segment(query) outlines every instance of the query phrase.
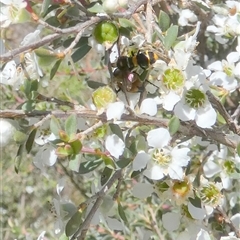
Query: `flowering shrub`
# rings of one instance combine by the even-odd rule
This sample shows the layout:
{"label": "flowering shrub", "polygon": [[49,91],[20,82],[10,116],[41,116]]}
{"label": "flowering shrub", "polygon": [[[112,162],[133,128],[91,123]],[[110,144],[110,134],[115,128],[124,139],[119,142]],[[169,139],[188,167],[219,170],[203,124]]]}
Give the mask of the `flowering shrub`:
{"label": "flowering shrub", "polygon": [[[200,0],[184,1],[108,1],[63,0],[59,1],[0,0],[1,8],[2,45],[6,47],[0,58],[2,65],[0,75],[1,90],[5,93],[0,117],[1,149],[6,149],[13,143],[18,146],[15,161],[11,163],[19,174],[25,174],[21,167],[27,153],[42,179],[52,177],[57,183],[48,198],[52,204],[51,214],[55,214],[55,222],[51,223],[52,229],[39,229],[32,239],[198,239],[216,239],[227,240],[240,238],[239,188],[240,168],[240,28],[240,3],[236,1],[204,1]],[[69,188],[69,180],[73,183],[74,191],[82,195],[82,200],[75,200]],[[16,26],[23,31],[20,37],[7,33]],[[15,104],[8,102],[9,96],[15,96]],[[26,239],[12,232],[12,238]],[[28,34],[22,29],[29,25]],[[4,225],[8,221],[4,214]],[[61,166],[60,175],[57,169]],[[4,213],[7,208],[3,206]]]}

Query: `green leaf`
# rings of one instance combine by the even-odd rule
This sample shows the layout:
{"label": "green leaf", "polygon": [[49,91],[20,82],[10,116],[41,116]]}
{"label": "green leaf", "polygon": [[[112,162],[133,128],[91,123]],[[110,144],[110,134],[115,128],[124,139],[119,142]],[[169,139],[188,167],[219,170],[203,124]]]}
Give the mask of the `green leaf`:
{"label": "green leaf", "polygon": [[88,9],[89,12],[94,13],[104,13],[104,10],[101,4],[97,3],[95,4],[89,8]]}
{"label": "green leaf", "polygon": [[112,158],[106,156],[102,156],[102,158],[104,162],[105,166],[111,169],[115,169],[116,167],[114,162]]}
{"label": "green leaf", "polygon": [[65,124],[65,130],[67,134],[70,138],[71,139],[73,137],[75,137],[75,135],[77,132],[77,118],[76,114],[73,114],[71,115],[66,119]]}
{"label": "green leaf", "polygon": [[50,74],[50,80],[53,79],[53,78],[55,75],[62,61],[62,59],[60,59],[57,61],[56,62],[52,68]]}
{"label": "green leaf", "polygon": [[73,171],[78,172],[81,158],[81,154],[76,154],[78,155],[72,155],[69,162],[69,169]]}
{"label": "green leaf", "polygon": [[35,107],[35,101],[31,100],[26,101],[24,104],[23,102],[21,109],[22,107],[22,110],[29,112],[31,112]]}
{"label": "green leaf", "polygon": [[170,119],[172,120],[170,120],[168,125],[170,134],[173,135],[177,132],[180,126],[180,120],[176,117],[175,116]]}
{"label": "green leaf", "polygon": [[44,0],[42,4],[42,6],[40,14],[41,17],[45,17],[46,13],[47,14],[49,6],[50,6],[51,2],[51,0]]}
{"label": "green leaf", "polygon": [[50,128],[51,132],[57,137],[59,137],[59,131],[61,130],[61,126],[59,120],[54,116],[51,117]]}
{"label": "green leaf", "polygon": [[27,138],[27,137],[26,133],[22,132],[23,131],[16,130],[14,133],[13,137],[14,141],[18,144],[21,144],[25,142]]}
{"label": "green leaf", "polygon": [[128,223],[127,218],[123,209],[123,208],[119,202],[118,205],[118,211],[119,215],[121,218],[125,223],[126,225]]}
{"label": "green leaf", "polygon": [[83,45],[79,47],[71,56],[73,60],[74,63],[80,60],[90,51],[91,47],[92,46],[87,45]]}
{"label": "green leaf", "polygon": [[82,222],[82,212],[81,214],[78,210],[70,219],[67,223],[65,229],[65,233],[67,237],[68,235],[68,237],[72,235],[77,231],[80,226]]}
{"label": "green leaf", "polygon": [[190,197],[189,200],[193,206],[195,206],[197,208],[201,208],[201,199],[197,197],[193,198]]}
{"label": "green leaf", "polygon": [[164,39],[164,45],[167,51],[168,50],[174,45],[174,44],[177,38],[178,34],[178,26],[174,25],[172,26],[167,30],[166,35]]}
{"label": "green leaf", "polygon": [[26,79],[24,82],[24,92],[29,100],[32,99],[33,99],[32,96],[32,92],[36,92],[38,89],[38,81],[36,80],[30,80]]}
{"label": "green leaf", "polygon": [[83,162],[80,164],[79,171],[78,170],[79,174],[83,174],[88,173],[94,170],[100,166],[103,162],[103,160],[101,159],[97,159],[95,160]]}
{"label": "green leaf", "polygon": [[239,157],[240,155],[240,143],[238,143],[237,148],[237,153]]}
{"label": "green leaf", "polygon": [[114,170],[107,167],[105,167],[101,175],[101,184],[102,186],[105,185],[111,176],[113,171]]}
{"label": "green leaf", "polygon": [[124,168],[129,165],[130,161],[131,163],[131,158],[122,158],[124,159],[120,159],[120,160],[116,162],[116,165],[120,168]]}
{"label": "green leaf", "polygon": [[109,126],[113,134],[115,134],[121,139],[124,141],[124,137],[121,129],[118,124],[116,124],[110,123]]}
{"label": "green leaf", "polygon": [[87,84],[90,88],[95,89],[99,88],[100,87],[106,86],[106,84],[99,82],[93,81],[89,80],[91,81],[87,81]]}
{"label": "green leaf", "polygon": [[18,149],[17,154],[14,160],[14,164],[15,172],[17,173],[19,172],[19,168],[22,160],[22,155],[24,150],[24,146],[26,145],[22,144],[21,144]]}
{"label": "green leaf", "polygon": [[161,32],[165,32],[170,26],[170,16],[169,18],[168,14],[161,10],[160,12],[158,21],[160,29],[163,31]]}
{"label": "green leaf", "polygon": [[72,142],[71,141],[69,142],[73,150],[74,154],[79,154],[80,150],[81,152],[82,146],[82,142],[81,144],[80,140],[76,139],[78,140],[76,140]]}
{"label": "green leaf", "polygon": [[[88,41],[89,37],[81,37],[77,44],[74,46],[74,49],[78,48],[84,45],[88,45]],[[63,46],[66,48],[68,48],[75,39],[73,36],[72,38],[70,38],[66,39],[63,43]]]}
{"label": "green leaf", "polygon": [[119,19],[119,23],[121,27],[128,28],[135,28],[136,27],[133,22],[125,18],[119,18],[118,21]]}
{"label": "green leaf", "polygon": [[37,132],[37,128],[34,128],[30,133],[26,142],[26,150],[28,154],[31,150],[35,139],[35,137]]}

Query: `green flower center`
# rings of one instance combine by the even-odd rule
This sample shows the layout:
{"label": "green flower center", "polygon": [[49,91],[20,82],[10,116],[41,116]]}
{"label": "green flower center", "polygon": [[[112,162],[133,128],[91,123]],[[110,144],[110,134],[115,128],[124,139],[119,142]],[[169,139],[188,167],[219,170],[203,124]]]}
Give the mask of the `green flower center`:
{"label": "green flower center", "polygon": [[162,80],[163,82],[163,83],[167,89],[172,90],[176,90],[182,87],[183,87],[185,80],[184,76],[181,70],[177,69],[168,69],[164,72]]}
{"label": "green flower center", "polygon": [[229,66],[225,65],[224,67],[223,65],[223,70],[227,75],[228,76],[232,76],[233,74],[232,68]]}
{"label": "green flower center", "polygon": [[200,197],[203,202],[209,204],[215,205],[219,204],[219,201],[222,197],[222,195],[219,189],[213,184],[209,184],[208,186],[203,187],[200,191]]}
{"label": "green flower center", "polygon": [[234,162],[233,162],[230,160],[226,160],[225,162],[224,160],[223,168],[225,169],[226,173],[230,174],[235,172],[235,166]]}
{"label": "green flower center", "polygon": [[205,104],[206,100],[206,96],[202,91],[198,89],[193,88],[189,90],[188,90],[185,96],[185,100],[188,105],[192,108],[195,108],[196,109],[203,106]]}
{"label": "green flower center", "polygon": [[164,152],[158,149],[153,153],[152,157],[155,162],[157,162],[157,164],[163,166],[163,167],[167,167],[171,161],[171,157],[170,156],[163,153]]}
{"label": "green flower center", "polygon": [[174,185],[172,187],[173,192],[179,196],[180,196],[184,197],[189,191],[190,190],[190,186],[188,182],[182,181],[184,182],[178,182],[174,183]]}

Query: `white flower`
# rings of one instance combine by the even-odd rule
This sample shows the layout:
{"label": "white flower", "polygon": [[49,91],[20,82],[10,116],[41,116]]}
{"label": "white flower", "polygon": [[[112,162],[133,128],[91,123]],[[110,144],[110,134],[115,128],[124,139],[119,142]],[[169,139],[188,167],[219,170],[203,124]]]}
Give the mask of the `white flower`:
{"label": "white flower", "polygon": [[116,134],[112,134],[112,135],[107,136],[105,144],[106,149],[108,150],[111,155],[117,159],[121,156],[125,148],[125,145],[122,139],[117,136]]}
{"label": "white flower", "polygon": [[16,130],[15,125],[13,120],[3,119],[0,118],[0,148],[3,147],[7,146],[13,139],[14,134]]}
{"label": "white flower", "polygon": [[0,3],[2,3],[6,6],[1,6],[0,13],[0,26],[4,28],[8,27],[11,23],[16,23],[19,21],[19,17],[21,13],[21,10],[25,8],[27,6],[27,2],[24,0],[0,0]]}
{"label": "white flower", "polygon": [[215,124],[217,115],[215,110],[214,109],[211,105],[206,94],[205,95],[206,87],[203,83],[202,85],[200,79],[199,81],[199,76],[193,76],[186,86],[182,99],[175,105],[174,112],[177,117],[183,121],[195,120],[197,125],[203,128],[207,128],[210,127]]}
{"label": "white flower", "polygon": [[182,148],[174,147],[171,151],[169,148],[155,149],[150,150],[151,156],[152,154],[152,159],[148,162],[147,167],[148,168],[144,171],[144,175],[149,178],[153,180],[159,180],[163,178],[164,176],[168,174],[171,179],[183,180],[184,176],[183,167],[186,167],[190,159],[190,158],[187,153],[191,150],[188,148]]}

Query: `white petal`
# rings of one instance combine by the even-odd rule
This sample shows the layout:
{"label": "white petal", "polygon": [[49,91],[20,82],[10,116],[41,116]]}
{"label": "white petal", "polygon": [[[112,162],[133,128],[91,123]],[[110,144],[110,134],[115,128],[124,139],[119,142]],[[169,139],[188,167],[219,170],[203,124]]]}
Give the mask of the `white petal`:
{"label": "white petal", "polygon": [[151,116],[155,116],[157,113],[157,105],[154,99],[150,98],[146,98],[148,99],[144,99],[141,105],[140,109],[140,113],[143,114],[144,114],[144,113],[149,115]]}
{"label": "white petal", "polygon": [[169,212],[165,214],[162,217],[163,226],[166,230],[170,232],[173,231],[177,230],[180,224],[180,220],[181,216],[177,213]]}
{"label": "white petal", "polygon": [[203,220],[206,214],[205,210],[201,208],[198,208],[192,205],[191,202],[188,202],[188,210],[191,215],[194,219],[201,220]]}
{"label": "white petal", "polygon": [[182,180],[184,176],[182,167],[178,166],[179,165],[174,165],[172,164],[169,168],[168,170],[169,176],[171,179]]}
{"label": "white petal", "polygon": [[188,105],[182,104],[182,102],[181,101],[177,103],[174,108],[174,112],[177,117],[183,121],[195,120],[194,119],[196,113],[195,109],[189,107]]}
{"label": "white petal", "polygon": [[147,135],[147,139],[148,143],[149,146],[157,148],[161,148],[167,145],[171,139],[171,138],[170,134],[168,130],[164,128],[159,128],[151,130],[150,130]]}
{"label": "white petal", "polygon": [[132,164],[133,170],[134,171],[138,171],[146,167],[147,164],[150,159],[150,158],[149,154],[145,153],[144,151],[140,151],[136,156],[133,161],[133,166]]}
{"label": "white petal", "polygon": [[164,176],[162,169],[157,165],[152,166],[151,168],[147,169],[144,171],[144,175],[150,179],[155,180],[159,180],[163,178]]}
{"label": "white petal", "polygon": [[204,175],[208,178],[210,178],[217,174],[217,173],[221,172],[221,167],[212,161],[208,161],[204,164],[203,169]]}
{"label": "white petal", "polygon": [[107,120],[116,119],[116,120],[120,120],[122,115],[124,112],[124,103],[122,102],[114,102],[116,103],[111,103],[109,104],[106,112],[107,118]]}
{"label": "white petal", "polygon": [[122,154],[124,150],[125,146],[124,142],[115,134],[111,135],[109,135],[106,140],[105,145],[106,149],[109,151],[112,156],[118,159]]}
{"label": "white petal", "polygon": [[170,93],[165,96],[163,102],[163,108],[169,111],[172,111],[175,105],[179,100],[180,102],[180,96],[171,91],[170,92]]}
{"label": "white petal", "polygon": [[144,199],[150,196],[154,191],[154,190],[151,184],[145,183],[138,183],[134,185],[132,189],[132,193],[134,197],[136,197],[140,199]]}
{"label": "white petal", "polygon": [[60,196],[61,191],[64,189],[65,185],[65,178],[64,177],[60,179],[59,178],[56,188],[57,194]]}
{"label": "white petal", "polygon": [[197,235],[196,240],[211,240],[211,238],[207,231],[203,229],[201,229]]}
{"label": "white petal", "polygon": [[229,63],[234,63],[238,61],[240,57],[239,53],[237,52],[232,52],[228,54],[227,59]]}
{"label": "white petal", "polygon": [[196,119],[196,123],[199,127],[206,128],[210,127],[215,124],[217,116],[217,114],[215,110],[214,110],[210,104],[207,107],[198,109],[197,112]]}
{"label": "white petal", "polygon": [[185,147],[183,148],[174,147],[171,153],[172,157],[174,163],[178,164],[180,166],[187,166],[188,163],[190,159],[190,155],[189,157],[188,154],[190,151],[190,149]]}
{"label": "white petal", "polygon": [[222,62],[220,61],[216,61],[214,62],[209,65],[208,66],[207,68],[214,71],[223,71]]}
{"label": "white petal", "polygon": [[233,215],[230,219],[233,224],[235,227],[235,228],[240,229],[240,213],[236,213],[238,214]]}

